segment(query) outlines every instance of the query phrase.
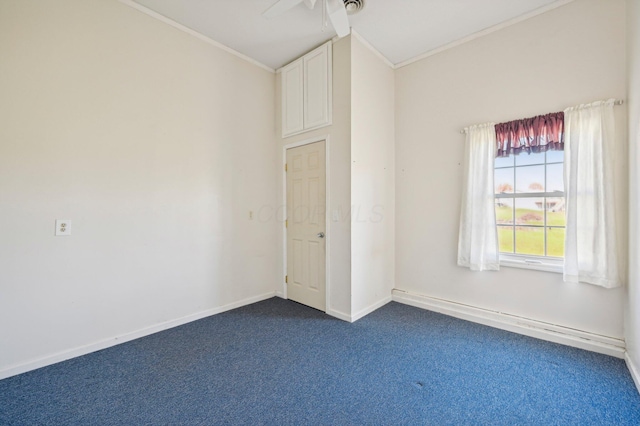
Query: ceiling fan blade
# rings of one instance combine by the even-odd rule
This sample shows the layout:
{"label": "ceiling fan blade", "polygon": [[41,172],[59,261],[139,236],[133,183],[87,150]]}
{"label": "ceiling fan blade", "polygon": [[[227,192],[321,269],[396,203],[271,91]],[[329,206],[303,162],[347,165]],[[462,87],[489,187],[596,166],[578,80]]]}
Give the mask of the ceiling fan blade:
{"label": "ceiling fan blade", "polygon": [[339,38],[340,37],[344,37],[350,33],[350,27],[345,6],[343,0],[326,0],[326,7],[327,13],[332,24]]}
{"label": "ceiling fan blade", "polygon": [[297,5],[303,2],[305,0],[279,0],[268,9],[262,14],[265,18],[272,18],[280,15]]}

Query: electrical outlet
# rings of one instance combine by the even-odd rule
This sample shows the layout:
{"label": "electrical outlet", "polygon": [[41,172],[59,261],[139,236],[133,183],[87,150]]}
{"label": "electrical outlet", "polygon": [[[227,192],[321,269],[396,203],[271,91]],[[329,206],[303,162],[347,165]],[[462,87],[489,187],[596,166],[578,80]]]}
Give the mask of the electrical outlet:
{"label": "electrical outlet", "polygon": [[67,236],[71,235],[71,220],[56,220],[56,224],[55,235],[58,236]]}

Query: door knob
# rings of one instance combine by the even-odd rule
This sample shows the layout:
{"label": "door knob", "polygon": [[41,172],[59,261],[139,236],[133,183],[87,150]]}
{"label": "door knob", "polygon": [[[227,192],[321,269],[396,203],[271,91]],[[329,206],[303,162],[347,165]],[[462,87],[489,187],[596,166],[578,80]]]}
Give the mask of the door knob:
{"label": "door knob", "polygon": [[325,236],[324,232],[319,232],[317,235],[318,238],[324,238]]}

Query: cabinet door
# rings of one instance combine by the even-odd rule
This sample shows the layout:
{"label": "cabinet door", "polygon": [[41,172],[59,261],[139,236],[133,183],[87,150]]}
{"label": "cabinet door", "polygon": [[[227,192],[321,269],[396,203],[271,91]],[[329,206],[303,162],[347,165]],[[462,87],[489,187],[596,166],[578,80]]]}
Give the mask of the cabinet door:
{"label": "cabinet door", "polygon": [[304,67],[304,129],[310,129],[323,126],[330,123],[330,111],[329,107],[330,103],[330,72],[329,67],[330,43],[328,43],[311,52],[303,57]]}
{"label": "cabinet door", "polygon": [[284,137],[304,130],[303,111],[303,61],[300,59],[283,68],[281,72],[282,92],[282,136]]}

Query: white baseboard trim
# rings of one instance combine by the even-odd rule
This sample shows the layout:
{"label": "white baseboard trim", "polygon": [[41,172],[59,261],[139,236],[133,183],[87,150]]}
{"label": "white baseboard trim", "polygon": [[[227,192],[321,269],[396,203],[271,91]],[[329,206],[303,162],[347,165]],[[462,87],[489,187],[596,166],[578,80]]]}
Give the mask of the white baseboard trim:
{"label": "white baseboard trim", "polygon": [[352,322],[351,317],[350,315],[341,312],[333,309],[327,309],[326,314],[344,321],[348,322]]}
{"label": "white baseboard trim", "polygon": [[369,306],[355,314],[351,315],[332,309],[328,309],[325,313],[329,315],[342,320],[348,322],[352,323],[360,319],[388,303],[392,301],[392,297],[389,296]]}
{"label": "white baseboard trim", "polygon": [[392,292],[392,299],[397,302],[432,311],[505,330],[549,341],[621,358],[625,357],[625,341],[622,339],[605,336],[513,315],[413,293],[395,289]]}
{"label": "white baseboard trim", "polygon": [[360,319],[383,306],[392,301],[392,296],[388,296],[364,309],[351,316],[351,322],[354,322]]}
{"label": "white baseboard trim", "polygon": [[629,355],[628,352],[625,351],[624,359],[632,377],[638,391],[640,394],[640,372]]}
{"label": "white baseboard trim", "polygon": [[175,327],[210,316],[234,309],[268,299],[276,296],[275,291],[252,297],[218,307],[202,311],[176,319],[168,321],[121,335],[101,340],[97,342],[63,351],[34,360],[13,366],[0,370],[0,380],[80,356],[153,334],[167,329]]}

